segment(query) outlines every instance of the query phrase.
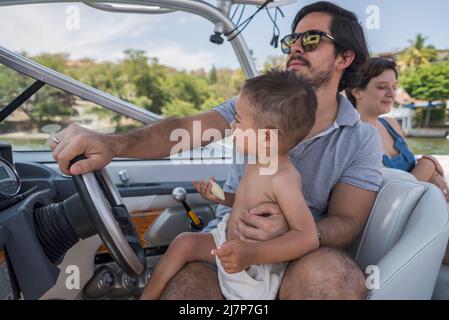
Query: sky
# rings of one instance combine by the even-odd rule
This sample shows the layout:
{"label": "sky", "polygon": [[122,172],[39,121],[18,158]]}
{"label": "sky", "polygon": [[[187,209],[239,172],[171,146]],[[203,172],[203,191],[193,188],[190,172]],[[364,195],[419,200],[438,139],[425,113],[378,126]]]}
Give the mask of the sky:
{"label": "sky", "polygon": [[[219,46],[208,41],[213,31],[213,25],[203,18],[187,13],[179,12],[157,15],[111,13],[97,10],[80,3],[59,3],[55,4],[24,5],[0,7],[0,45],[15,51],[24,51],[33,55],[45,52],[55,53],[60,52],[68,53],[72,59],[91,58],[100,61],[116,61],[123,57],[123,50],[134,49],[144,50],[148,57],[157,57],[160,63],[182,70],[209,69],[214,65],[218,68],[239,68],[239,63],[228,41]],[[334,0],[333,2],[355,12],[365,29],[370,51],[376,53],[400,49],[408,46],[408,40],[421,33],[428,38],[428,43],[440,49],[449,49],[449,1],[445,0]],[[280,48],[276,49],[270,46],[273,26],[265,12],[260,12],[243,32],[243,36],[252,52],[257,66],[261,67],[268,57],[281,55]],[[286,17],[278,21],[281,36],[289,33],[292,20],[301,7],[314,1],[299,0],[281,8]],[[244,18],[256,10],[256,6],[246,6]],[[373,20],[377,15],[379,19]]]}

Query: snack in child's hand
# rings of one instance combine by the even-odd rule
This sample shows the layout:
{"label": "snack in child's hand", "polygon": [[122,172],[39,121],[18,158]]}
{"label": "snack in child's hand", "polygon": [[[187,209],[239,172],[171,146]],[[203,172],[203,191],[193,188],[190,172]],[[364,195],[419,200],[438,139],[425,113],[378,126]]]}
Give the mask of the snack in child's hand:
{"label": "snack in child's hand", "polygon": [[214,196],[219,199],[223,201],[225,200],[225,195],[223,190],[215,181],[211,180],[210,179],[211,187],[211,191]]}

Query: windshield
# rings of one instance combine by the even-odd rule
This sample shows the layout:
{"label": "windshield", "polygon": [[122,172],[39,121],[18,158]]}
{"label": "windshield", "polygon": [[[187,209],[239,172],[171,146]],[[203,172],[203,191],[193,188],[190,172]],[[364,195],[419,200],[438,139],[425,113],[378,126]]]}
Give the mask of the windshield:
{"label": "windshield", "polygon": [[[216,27],[205,19],[185,12],[179,12],[155,15],[105,12],[79,3],[44,4],[0,7],[0,29],[5,31],[2,35],[2,45],[72,78],[117,97],[138,107],[166,117],[193,115],[210,109],[237,94],[245,78],[245,74],[229,41],[221,34],[224,41],[220,46],[209,41]],[[445,84],[444,72],[432,79],[442,79],[432,87],[415,89],[415,75],[411,70],[426,64],[441,64],[443,71],[449,60],[449,44],[443,31],[449,26],[443,10],[448,4],[432,0],[426,2],[399,0],[393,2],[381,0],[371,1],[358,1],[340,0],[338,4],[355,12],[363,27],[373,56],[381,55],[396,60],[401,67],[399,88],[403,89],[419,103],[426,104],[428,99],[438,101],[437,107],[428,114],[423,108],[415,108],[412,112],[398,111],[407,101],[397,101],[393,115],[406,129],[432,126],[438,128],[442,137],[448,121],[447,102],[449,95],[436,88]],[[126,131],[142,124],[60,90],[45,86],[7,119],[0,129],[0,138],[12,142],[19,149],[45,149],[45,142],[54,130],[75,122],[87,127],[106,132]],[[272,67],[285,68],[286,58],[276,45],[283,36],[291,32],[291,24],[299,8],[314,1],[298,1],[281,7],[282,13],[272,8],[256,15],[241,33],[251,51],[251,57],[260,73]],[[35,81],[1,67],[0,72],[0,104],[4,107]],[[228,16],[239,26],[256,12],[257,6],[238,4],[231,6]],[[431,143],[435,146],[431,151],[449,153],[447,140],[440,139]],[[420,153],[425,150],[421,141],[410,139],[409,143]],[[421,92],[438,92],[438,96],[423,96]],[[397,15],[403,7],[410,11],[407,15]],[[217,1],[206,1],[213,6]]]}

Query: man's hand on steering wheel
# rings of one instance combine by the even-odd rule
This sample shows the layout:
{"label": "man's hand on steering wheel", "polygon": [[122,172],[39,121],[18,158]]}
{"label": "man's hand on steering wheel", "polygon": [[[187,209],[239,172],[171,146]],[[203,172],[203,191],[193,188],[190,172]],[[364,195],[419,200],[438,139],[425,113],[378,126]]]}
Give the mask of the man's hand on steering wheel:
{"label": "man's hand on steering wheel", "polygon": [[288,224],[279,206],[273,203],[263,203],[249,211],[244,211],[241,217],[237,222],[236,232],[241,240],[250,241],[264,241],[276,238],[286,233],[289,229]]}
{"label": "man's hand on steering wheel", "polygon": [[[58,163],[60,169],[64,174],[71,175],[77,175],[82,174],[103,168],[112,161],[114,154],[113,148],[106,135],[100,134],[73,124],[57,133],[50,145],[54,158]],[[69,168],[70,161],[82,153],[87,159],[81,160]]]}

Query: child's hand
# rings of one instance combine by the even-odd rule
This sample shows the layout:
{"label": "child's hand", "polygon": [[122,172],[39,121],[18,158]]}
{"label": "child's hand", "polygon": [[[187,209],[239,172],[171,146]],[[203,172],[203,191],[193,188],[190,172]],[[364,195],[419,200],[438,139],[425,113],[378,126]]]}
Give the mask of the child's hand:
{"label": "child's hand", "polygon": [[222,204],[224,199],[220,199],[215,196],[212,192],[212,187],[213,183],[211,181],[215,182],[215,178],[214,177],[210,177],[208,182],[205,182],[203,179],[198,182],[194,180],[192,180],[192,182],[195,188],[202,197],[204,199],[217,203]]}
{"label": "child's hand", "polygon": [[228,241],[224,243],[219,247],[211,251],[211,254],[218,257],[225,271],[230,274],[240,272],[247,269],[253,264],[254,252],[255,252],[253,244],[236,239],[237,240]]}

